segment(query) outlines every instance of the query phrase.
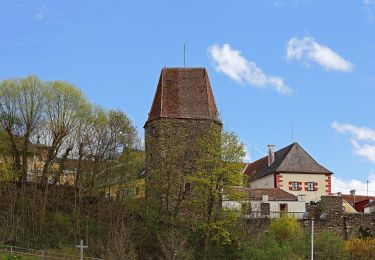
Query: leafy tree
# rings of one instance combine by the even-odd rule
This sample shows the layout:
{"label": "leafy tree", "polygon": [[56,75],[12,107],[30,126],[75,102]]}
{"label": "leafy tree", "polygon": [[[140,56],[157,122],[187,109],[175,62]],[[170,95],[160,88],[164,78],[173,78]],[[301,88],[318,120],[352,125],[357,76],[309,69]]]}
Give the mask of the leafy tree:
{"label": "leafy tree", "polygon": [[[18,100],[18,91],[16,87],[16,80],[3,80],[0,84],[0,124],[2,133],[6,134],[8,138],[3,138],[4,142],[2,146],[3,155],[8,154],[8,150],[5,146],[9,144],[12,155],[14,162],[14,169],[20,172],[21,170],[21,153],[19,145],[18,138],[21,135],[19,126],[20,122],[18,115],[17,98]],[[5,144],[6,139],[9,143]]]}
{"label": "leafy tree", "polygon": [[245,154],[244,145],[239,142],[237,136],[232,132],[222,132],[217,129],[197,142],[198,148],[201,149],[201,159],[199,160],[197,169],[188,179],[192,184],[192,195],[189,201],[189,213],[193,229],[202,234],[204,257],[208,257],[210,246],[218,246],[227,245],[232,243],[232,237],[230,233],[230,227],[234,222],[236,216],[231,210],[222,208],[222,202],[223,190],[226,196],[233,199],[240,198],[238,193],[232,187],[242,185],[241,162]]}
{"label": "leafy tree", "polygon": [[44,102],[44,96],[43,94],[45,86],[36,76],[28,76],[28,77],[20,79],[5,80],[0,83],[0,121],[1,131],[7,133],[12,150],[14,161],[14,166],[21,174],[19,180],[24,190],[27,178],[30,139],[41,122],[43,114]]}
{"label": "leafy tree", "polygon": [[[40,132],[47,146],[48,155],[47,160],[45,160],[41,179],[41,183],[45,186],[48,180],[48,174],[50,165],[61,152],[61,149],[64,143],[68,141],[69,136],[74,134],[74,133],[78,128],[82,119],[84,118],[88,111],[89,107],[88,103],[80,90],[79,90],[74,86],[66,82],[58,81],[51,81],[45,91],[46,108],[45,109],[45,119],[43,123],[43,127]],[[69,144],[65,151],[64,156],[67,157],[72,149],[73,144]],[[56,183],[59,176],[55,176],[55,183]]]}

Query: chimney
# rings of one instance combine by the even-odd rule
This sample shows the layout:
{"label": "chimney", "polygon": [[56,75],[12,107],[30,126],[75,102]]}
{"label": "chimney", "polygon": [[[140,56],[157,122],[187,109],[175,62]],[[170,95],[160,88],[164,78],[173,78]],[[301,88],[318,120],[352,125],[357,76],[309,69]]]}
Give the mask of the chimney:
{"label": "chimney", "polygon": [[276,145],[268,145],[268,167],[270,167],[273,163],[275,159],[274,150],[274,146]]}
{"label": "chimney", "polygon": [[353,197],[353,205],[351,206],[355,207],[356,199],[355,201],[356,197],[355,199],[356,190],[354,189],[350,191],[350,195]]}

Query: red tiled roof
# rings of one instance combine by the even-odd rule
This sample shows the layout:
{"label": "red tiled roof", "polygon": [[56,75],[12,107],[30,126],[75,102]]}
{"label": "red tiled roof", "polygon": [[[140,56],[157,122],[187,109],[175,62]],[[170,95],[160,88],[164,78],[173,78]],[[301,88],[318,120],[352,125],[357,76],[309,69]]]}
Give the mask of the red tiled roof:
{"label": "red tiled roof", "polygon": [[208,76],[205,68],[163,68],[161,73],[151,109],[149,113],[147,122],[160,118],[183,118],[206,119],[214,120],[220,122],[219,115],[215,102],[214,97]]}
{"label": "red tiled roof", "polygon": [[[369,199],[375,200],[375,196],[356,195],[355,196],[355,201],[356,203]],[[352,195],[348,194],[343,194],[341,195],[343,199],[347,201],[348,203],[353,204],[354,200],[354,197]]]}
{"label": "red tiled roof", "polygon": [[332,172],[327,169],[319,164],[297,143],[294,143],[275,152],[275,159],[272,165],[268,167],[268,155],[254,162],[249,164],[243,172],[252,180],[258,179],[268,175],[278,172],[301,173],[311,173],[332,174]]}
{"label": "red tiled roof", "polygon": [[297,196],[296,196],[278,188],[260,188],[254,189],[246,187],[237,187],[236,189],[237,191],[246,192],[248,193],[250,200],[262,200],[262,195],[268,195],[268,200],[289,201],[298,201]]}

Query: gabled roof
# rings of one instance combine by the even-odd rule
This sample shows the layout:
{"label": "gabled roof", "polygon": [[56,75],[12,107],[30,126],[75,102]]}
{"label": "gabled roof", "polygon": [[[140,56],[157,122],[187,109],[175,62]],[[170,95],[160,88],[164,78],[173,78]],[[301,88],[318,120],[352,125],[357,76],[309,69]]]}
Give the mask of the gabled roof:
{"label": "gabled roof", "polygon": [[275,159],[273,163],[269,168],[268,163],[268,155],[252,163],[248,164],[244,172],[252,180],[258,179],[270,174],[286,172],[289,173],[310,173],[329,174],[333,173],[327,169],[316,162],[299,144],[295,142],[290,145],[283,148],[275,152]]}
{"label": "gabled roof", "polygon": [[298,201],[297,196],[296,196],[278,188],[260,188],[254,189],[246,187],[237,187],[237,191],[245,192],[248,194],[248,198],[251,200],[262,200],[262,196],[264,195],[268,195],[268,200],[272,201]]}
{"label": "gabled roof", "polygon": [[205,68],[163,68],[161,72],[157,88],[147,122],[160,118],[177,118],[210,119],[220,122],[219,115],[208,76]]}
{"label": "gabled roof", "polygon": [[355,202],[358,203],[362,201],[369,200],[375,200],[375,196],[358,195],[353,196],[349,194],[343,194],[341,195],[343,199],[347,201],[348,203],[353,204],[355,199]]}

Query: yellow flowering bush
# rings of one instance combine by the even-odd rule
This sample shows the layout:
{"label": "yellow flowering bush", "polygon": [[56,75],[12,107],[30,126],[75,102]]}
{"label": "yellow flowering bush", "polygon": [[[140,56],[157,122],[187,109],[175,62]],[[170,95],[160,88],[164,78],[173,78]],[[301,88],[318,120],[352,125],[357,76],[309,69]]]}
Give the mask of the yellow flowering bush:
{"label": "yellow flowering bush", "polygon": [[352,239],[344,242],[344,248],[347,253],[350,257],[350,259],[375,259],[375,239],[363,239],[355,238],[357,239]]}

